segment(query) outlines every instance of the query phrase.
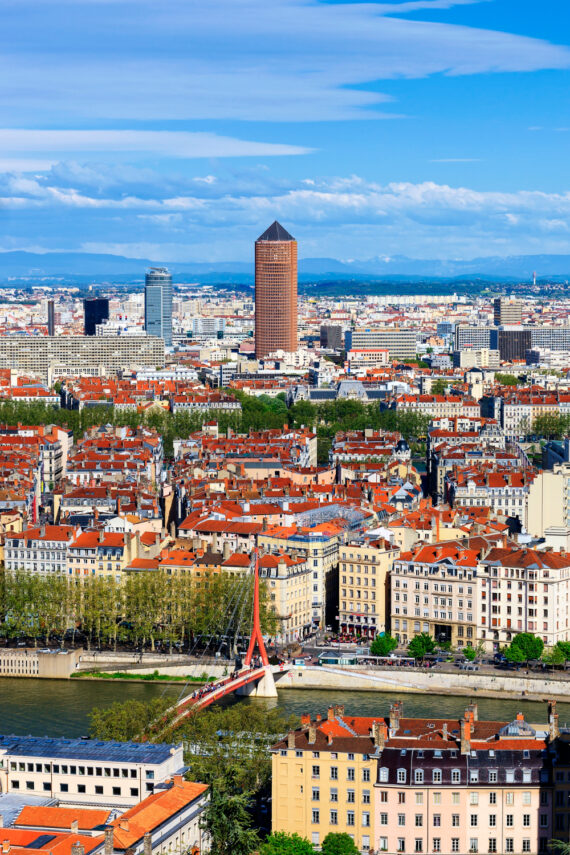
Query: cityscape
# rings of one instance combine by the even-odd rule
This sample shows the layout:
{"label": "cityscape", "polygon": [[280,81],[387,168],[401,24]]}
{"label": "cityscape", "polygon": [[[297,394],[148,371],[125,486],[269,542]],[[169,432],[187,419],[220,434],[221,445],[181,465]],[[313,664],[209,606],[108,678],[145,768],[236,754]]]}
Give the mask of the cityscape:
{"label": "cityscape", "polygon": [[567,175],[569,10],[505,0],[273,0],[162,0],[0,0],[4,52],[0,61],[0,520],[0,855],[570,855],[570,208]]}

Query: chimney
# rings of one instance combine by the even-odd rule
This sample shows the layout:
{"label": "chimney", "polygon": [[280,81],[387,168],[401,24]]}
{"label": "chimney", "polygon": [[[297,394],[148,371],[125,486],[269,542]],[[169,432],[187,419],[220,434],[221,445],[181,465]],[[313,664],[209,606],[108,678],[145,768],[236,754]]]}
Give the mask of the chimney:
{"label": "chimney", "polygon": [[345,709],[344,705],[338,704],[334,706],[334,711],[336,716],[343,716],[345,711]]}
{"label": "chimney", "polygon": [[330,747],[333,743],[333,738],[332,734],[329,733],[327,737],[327,743]]}
{"label": "chimney", "polygon": [[84,855],[84,848],[83,846],[80,842],[76,842],[72,844],[71,849],[71,855]]}
{"label": "chimney", "polygon": [[316,726],[311,724],[309,727],[308,736],[308,743],[311,744],[315,744],[316,740],[317,727]]}
{"label": "chimney", "polygon": [[4,826],[4,818],[2,814],[0,814],[0,828],[3,828]]}
{"label": "chimney", "polygon": [[474,723],[478,721],[478,706],[477,702],[470,701],[472,702],[469,704],[468,709],[472,715],[472,723]]}
{"label": "chimney", "polygon": [[469,718],[465,717],[460,722],[461,751],[462,756],[470,753],[471,747],[471,722]]}
{"label": "chimney", "polygon": [[402,702],[398,701],[393,703],[390,707],[390,711],[389,724],[391,735],[396,733],[399,729],[401,716],[402,716],[403,708]]}
{"label": "chimney", "polygon": [[114,831],[113,827],[105,828],[104,839],[104,855],[112,855],[114,848]]}
{"label": "chimney", "polygon": [[145,832],[143,840],[143,855],[152,855],[152,836],[150,832]]}
{"label": "chimney", "polygon": [[289,750],[295,749],[295,731],[290,731],[288,734],[287,742],[287,746]]}
{"label": "chimney", "polygon": [[72,834],[77,834],[79,831],[79,825],[78,820],[73,820],[70,826],[70,830]]}
{"label": "chimney", "polygon": [[224,560],[226,560],[230,557],[231,553],[231,551],[230,544],[228,540],[225,540],[223,546],[223,556]]}
{"label": "chimney", "polygon": [[310,715],[305,713],[301,715],[301,725],[306,726],[310,725],[311,723],[311,719]]}
{"label": "chimney", "polygon": [[555,700],[549,700],[548,705],[549,736],[551,741],[555,740],[560,735],[559,724],[559,717],[557,713],[557,706]]}
{"label": "chimney", "polygon": [[329,707],[327,713],[327,717],[328,721],[333,721],[335,717],[335,711],[333,706]]}
{"label": "chimney", "polygon": [[174,776],[173,774],[173,786],[180,787],[182,787],[184,782],[183,776],[179,774],[175,774]]}
{"label": "chimney", "polygon": [[446,722],[444,722],[442,728],[442,737],[444,741],[448,741],[448,727]]}
{"label": "chimney", "polygon": [[322,715],[319,713],[317,713],[316,716],[316,722],[319,723],[322,721]]}
{"label": "chimney", "polygon": [[10,852],[10,841],[5,839],[2,843],[2,851],[3,855],[7,855],[5,854]]}
{"label": "chimney", "polygon": [[388,736],[387,727],[384,721],[378,722],[374,721],[372,727],[372,737],[374,744],[379,751],[383,750]]}

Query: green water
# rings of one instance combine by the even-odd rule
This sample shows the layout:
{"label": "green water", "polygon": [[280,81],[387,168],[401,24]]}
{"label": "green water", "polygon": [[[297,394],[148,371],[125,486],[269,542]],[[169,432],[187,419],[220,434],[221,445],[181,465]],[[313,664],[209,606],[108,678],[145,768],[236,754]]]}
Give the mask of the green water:
{"label": "green water", "polygon": [[[53,680],[15,679],[1,678],[0,683],[0,733],[60,736],[78,736],[88,734],[88,714],[93,706],[107,706],[118,700],[123,701],[128,699],[149,700],[163,694],[174,699],[180,695],[181,685],[162,685],[143,683],[114,683]],[[403,698],[405,715],[429,718],[433,716],[456,717],[464,711],[468,698],[424,694],[399,696],[381,692],[343,692],[316,690],[281,690],[277,700],[247,699],[238,702],[274,706],[278,704],[288,713],[325,713],[328,706],[334,703],[344,703],[346,715],[379,715],[387,713],[390,703],[399,697]],[[520,710],[530,722],[546,721],[546,704],[521,700],[501,700],[480,698],[478,702],[480,719],[511,720]],[[570,723],[570,704],[558,704],[561,724]]]}

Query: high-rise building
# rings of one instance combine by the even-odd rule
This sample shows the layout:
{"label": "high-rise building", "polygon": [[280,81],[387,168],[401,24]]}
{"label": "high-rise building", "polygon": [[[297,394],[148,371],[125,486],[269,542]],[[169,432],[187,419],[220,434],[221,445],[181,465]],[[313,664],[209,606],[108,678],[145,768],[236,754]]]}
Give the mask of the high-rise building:
{"label": "high-rise building", "polygon": [[255,244],[255,355],[259,359],[277,350],[288,352],[296,352],[298,347],[297,282],[297,242],[276,220],[258,239]]}
{"label": "high-rise building", "polygon": [[412,359],[416,357],[418,335],[416,330],[407,328],[389,327],[379,328],[359,328],[345,333],[345,342],[347,351],[354,349],[384,349],[389,351],[389,359]]}
{"label": "high-rise building", "polygon": [[501,361],[506,361],[525,360],[526,356],[526,351],[530,349],[532,345],[532,333],[530,327],[518,326],[502,326],[497,329],[493,328],[490,335],[490,349],[499,351]]}
{"label": "high-rise building", "polygon": [[494,323],[496,326],[505,325],[520,325],[522,321],[522,302],[516,299],[501,297],[496,297],[493,302],[494,314]]}
{"label": "high-rise building", "polygon": [[55,336],[55,305],[53,300],[48,300],[47,304],[47,308],[48,324],[47,322],[48,330],[48,336]]}
{"label": "high-rise building", "polygon": [[320,347],[330,349],[342,350],[344,346],[343,327],[339,325],[322,325],[320,328]]}
{"label": "high-rise building", "polygon": [[145,279],[145,330],[150,335],[162,338],[167,346],[172,346],[172,276],[167,268],[159,267],[152,267],[147,271]]}
{"label": "high-rise building", "polygon": [[84,299],[84,332],[86,336],[92,336],[96,335],[96,326],[109,319],[109,300],[104,298]]}

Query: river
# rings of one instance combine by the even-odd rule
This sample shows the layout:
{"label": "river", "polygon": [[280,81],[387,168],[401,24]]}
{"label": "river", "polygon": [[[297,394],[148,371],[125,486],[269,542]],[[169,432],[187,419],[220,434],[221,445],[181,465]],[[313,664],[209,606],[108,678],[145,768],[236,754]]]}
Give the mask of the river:
{"label": "river", "polygon": [[[63,736],[79,736],[88,734],[90,710],[95,706],[108,706],[114,702],[128,699],[149,700],[163,694],[174,699],[180,695],[181,686],[143,683],[19,679],[0,678],[0,734]],[[338,692],[318,690],[280,690],[278,700],[247,699],[240,702],[281,706],[285,712],[299,715],[304,712],[326,714],[327,707],[334,703],[344,703],[346,714],[371,716],[386,714],[392,701],[403,698],[405,715],[426,718],[437,716],[458,717],[464,710],[469,699],[459,697],[423,694],[398,695],[381,692]],[[497,720],[512,720],[520,710],[530,722],[546,721],[546,704],[523,700],[502,700],[479,698],[479,718]],[[560,724],[570,723],[570,703],[559,705]]]}

